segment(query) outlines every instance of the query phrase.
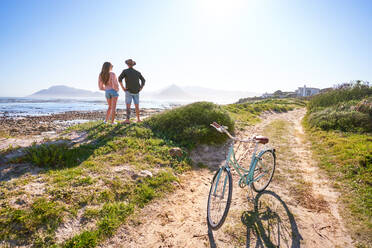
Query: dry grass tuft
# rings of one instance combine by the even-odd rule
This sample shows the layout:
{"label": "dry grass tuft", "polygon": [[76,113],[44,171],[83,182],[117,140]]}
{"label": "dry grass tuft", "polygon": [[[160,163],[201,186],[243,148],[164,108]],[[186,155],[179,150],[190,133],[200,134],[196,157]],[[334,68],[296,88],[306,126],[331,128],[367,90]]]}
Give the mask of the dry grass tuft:
{"label": "dry grass tuft", "polygon": [[299,205],[308,209],[313,210],[317,212],[324,212],[329,213],[330,211],[328,203],[321,195],[314,195],[314,193],[312,189],[312,184],[308,182],[303,182],[292,186],[289,189],[290,193]]}

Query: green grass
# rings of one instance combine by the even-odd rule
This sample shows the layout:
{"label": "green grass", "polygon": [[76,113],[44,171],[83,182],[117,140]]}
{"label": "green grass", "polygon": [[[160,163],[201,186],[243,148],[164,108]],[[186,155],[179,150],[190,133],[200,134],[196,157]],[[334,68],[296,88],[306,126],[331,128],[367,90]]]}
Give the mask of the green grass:
{"label": "green grass", "polygon": [[253,125],[260,121],[259,117],[263,112],[267,111],[271,111],[280,113],[281,112],[286,112],[298,108],[304,107],[307,105],[304,101],[297,99],[266,99],[268,100],[248,101],[250,102],[231,104],[224,106],[224,109],[227,110],[232,117],[235,121],[238,128],[243,128],[248,125]]}
{"label": "green grass", "polygon": [[324,131],[318,128],[312,128],[308,122],[308,118],[304,118],[304,123],[308,137],[312,143],[313,151],[321,168],[325,170],[334,181],[337,189],[342,192],[341,197],[341,201],[345,204],[346,208],[342,212],[348,226],[353,231],[352,235],[354,239],[362,243],[371,243],[372,221],[372,136],[369,134],[360,134],[347,132],[331,131]]}
{"label": "green grass", "polygon": [[98,219],[97,227],[95,230],[85,231],[80,234],[75,236],[64,243],[63,247],[94,247],[107,237],[113,235],[119,226],[124,223],[128,216],[132,214],[136,208],[142,208],[149,202],[156,197],[162,196],[164,193],[172,191],[174,187],[172,183],[178,179],[170,172],[161,172],[156,177],[146,178],[139,184],[130,185],[130,187],[126,187],[126,202],[117,201],[112,203],[111,202],[105,203],[101,210],[89,210],[86,216],[90,216]]}
{"label": "green grass", "polygon": [[342,193],[340,197],[345,207],[342,212],[345,222],[350,229],[354,239],[361,245],[371,244],[372,240],[370,234],[372,230],[372,154],[372,87],[359,84],[339,89],[335,89],[325,93],[314,96],[309,102],[308,107],[308,112],[303,121],[308,137],[312,143],[312,147],[317,160],[321,168],[325,170],[334,181],[334,186]]}
{"label": "green grass", "polygon": [[[9,242],[13,240],[17,245],[26,244],[31,244],[36,247],[46,247],[55,246],[55,231],[62,222],[75,216],[82,207],[87,208],[87,213],[83,213],[84,218],[88,221],[96,219],[97,223],[95,230],[85,230],[65,243],[65,247],[94,247],[114,233],[117,229],[135,209],[142,208],[153,199],[174,189],[172,182],[178,181],[176,174],[191,169],[191,162],[186,152],[182,158],[171,157],[168,150],[176,145],[173,141],[159,138],[152,130],[142,124],[134,124],[127,126],[118,125],[114,126],[104,125],[100,122],[91,122],[72,127],[69,131],[75,130],[87,132],[89,139],[87,143],[71,146],[64,144],[34,145],[28,148],[25,155],[12,161],[16,163],[29,163],[43,168],[37,180],[45,184],[45,191],[42,197],[43,201],[34,198],[34,203],[24,205],[21,210],[14,207],[11,200],[16,196],[14,192],[23,192],[18,188],[24,185],[25,177],[16,178],[11,181],[1,182],[1,188],[0,203],[2,207],[0,211],[0,239]],[[147,169],[153,172],[153,178],[132,178],[128,172],[115,172],[116,167],[125,167],[133,173],[137,173],[141,170]],[[34,181],[37,177],[33,176],[28,179],[26,184]]]}
{"label": "green grass", "polygon": [[31,239],[35,239],[38,231],[42,230],[46,233],[49,234],[53,233],[62,221],[64,208],[58,202],[52,202],[45,198],[40,197],[34,200],[29,209],[25,210],[21,209],[16,209],[9,206],[2,207],[0,211],[0,240],[8,240],[28,242]]}
{"label": "green grass", "polygon": [[[31,245],[35,247],[95,247],[116,232],[117,228],[124,223],[133,212],[137,211],[153,200],[173,190],[178,174],[191,169],[191,161],[186,151],[199,144],[217,144],[225,141],[226,137],[216,132],[209,124],[214,121],[229,126],[230,131],[234,131],[234,120],[252,123],[258,120],[257,116],[264,111],[287,111],[305,104],[294,100],[269,101],[221,106],[206,102],[196,103],[155,115],[142,124],[120,125],[106,125],[101,122],[89,122],[71,127],[67,132],[75,131],[88,133],[86,142],[79,144],[54,144],[34,145],[26,149],[25,155],[14,159],[11,163],[28,163],[43,169],[36,175],[29,174],[0,183],[0,239],[9,242],[14,241],[16,245]],[[82,226],[80,233],[61,244],[56,244],[56,231],[60,224],[72,218],[76,218],[80,213],[86,222],[95,222],[96,226],[88,230]],[[36,197],[23,187],[30,183],[41,183],[44,190],[40,197]],[[175,146],[181,147],[184,154],[180,157],[172,157],[168,151]],[[14,198],[22,196],[27,197],[27,203],[21,206],[14,206]],[[154,173],[152,178],[135,177],[140,171],[145,169]]]}

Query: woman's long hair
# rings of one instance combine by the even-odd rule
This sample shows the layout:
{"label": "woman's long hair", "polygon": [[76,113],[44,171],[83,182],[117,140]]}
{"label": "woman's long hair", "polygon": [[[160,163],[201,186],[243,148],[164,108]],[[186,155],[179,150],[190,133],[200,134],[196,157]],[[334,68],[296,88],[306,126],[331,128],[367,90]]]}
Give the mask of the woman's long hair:
{"label": "woman's long hair", "polygon": [[109,71],[110,73],[110,69],[112,65],[110,62],[105,62],[102,67],[101,74],[100,72],[100,77],[104,85],[108,85],[107,84],[109,80],[110,76]]}

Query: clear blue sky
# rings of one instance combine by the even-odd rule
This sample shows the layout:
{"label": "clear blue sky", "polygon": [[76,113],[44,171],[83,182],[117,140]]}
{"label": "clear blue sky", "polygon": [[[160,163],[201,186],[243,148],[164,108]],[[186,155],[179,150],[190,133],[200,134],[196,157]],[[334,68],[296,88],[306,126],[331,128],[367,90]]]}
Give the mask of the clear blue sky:
{"label": "clear blue sky", "polygon": [[196,85],[214,88],[259,92],[272,91],[277,89],[292,90],[305,83],[314,87],[328,87],[338,82],[359,79],[372,81],[372,1],[316,0],[312,1],[260,0],[174,0],[144,1],[47,0],[43,1],[29,0],[1,0],[0,5],[0,96],[25,96],[37,90],[58,84],[63,84],[97,91],[97,78],[103,62],[108,61],[114,63],[114,73],[119,74],[124,67],[124,59],[131,58],[137,61],[137,69],[141,71],[147,80],[147,90],[155,90],[174,83],[182,86]]}

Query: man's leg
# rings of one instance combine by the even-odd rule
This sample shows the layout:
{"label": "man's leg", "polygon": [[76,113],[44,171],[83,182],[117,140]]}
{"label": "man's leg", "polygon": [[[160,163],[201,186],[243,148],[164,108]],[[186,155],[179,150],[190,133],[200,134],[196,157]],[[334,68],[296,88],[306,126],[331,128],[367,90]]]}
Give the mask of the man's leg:
{"label": "man's leg", "polygon": [[124,123],[128,123],[129,125],[130,121],[130,115],[131,109],[130,111],[132,98],[129,92],[127,90],[125,93],[126,110],[126,121],[125,119]]}
{"label": "man's leg", "polygon": [[135,108],[137,120],[137,122],[141,122],[140,117],[140,115],[139,104],[135,104]]}
{"label": "man's leg", "polygon": [[133,99],[135,107],[136,114],[137,120],[137,122],[141,122],[140,117],[139,102],[139,93],[134,95],[133,94]]}
{"label": "man's leg", "polygon": [[130,123],[130,118],[131,108],[131,104],[126,104],[126,118],[125,123]]}

